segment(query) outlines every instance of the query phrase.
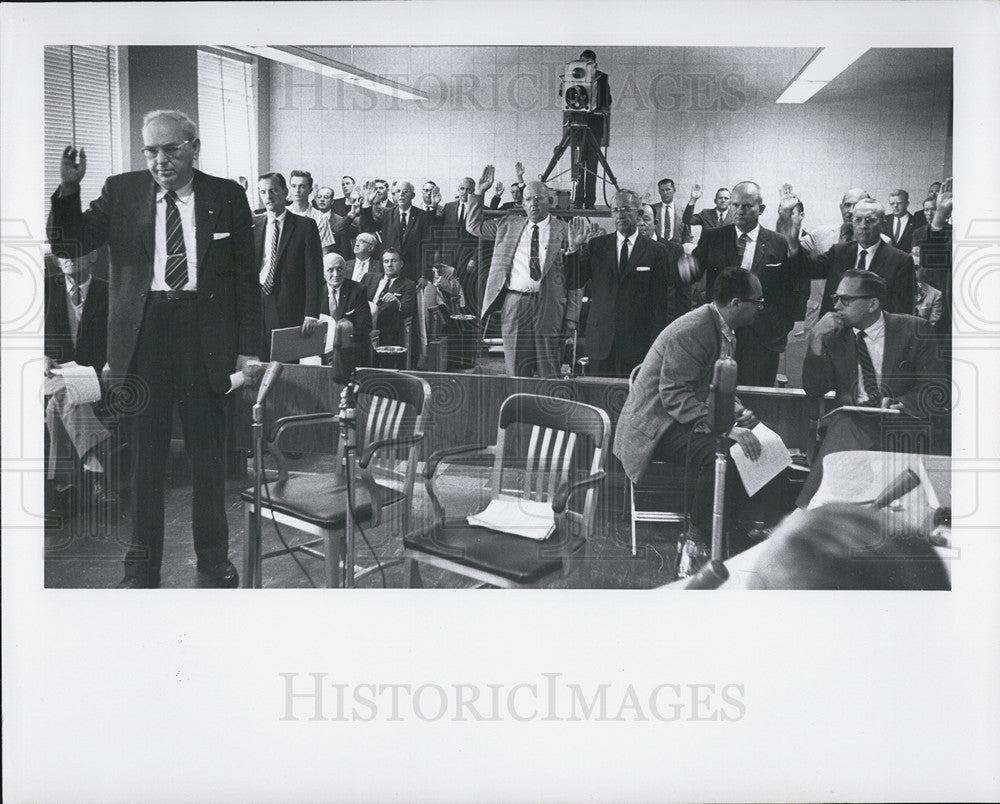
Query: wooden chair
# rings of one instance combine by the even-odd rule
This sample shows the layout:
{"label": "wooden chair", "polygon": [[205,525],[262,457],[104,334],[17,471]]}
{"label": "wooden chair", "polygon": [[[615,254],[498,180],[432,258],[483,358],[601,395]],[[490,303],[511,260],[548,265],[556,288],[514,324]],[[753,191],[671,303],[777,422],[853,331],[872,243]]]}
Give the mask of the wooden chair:
{"label": "wooden chair", "polygon": [[[430,388],[427,382],[415,376],[394,371],[364,370],[357,385],[357,444],[354,495],[354,514],[358,522],[377,526],[390,517],[399,517],[401,533],[409,531],[418,447],[422,440]],[[344,444],[337,444],[335,471],[327,473],[291,473],[280,447],[281,434],[293,428],[334,424],[339,420],[335,411],[284,417],[274,422],[266,446],[278,466],[278,480],[268,483],[262,496],[261,515],[265,518],[309,534],[317,538],[263,554],[263,560],[297,551],[325,559],[327,586],[344,586],[347,572],[355,570],[342,565],[347,501],[346,479],[343,473]],[[242,493],[247,521],[247,539],[251,538],[255,513],[253,491],[252,487]],[[359,573],[358,577],[377,567],[371,567]]]}
{"label": "wooden chair", "polygon": [[[418,565],[425,564],[466,576],[487,585],[508,588],[532,586],[560,572],[565,575],[580,562],[587,577],[587,546],[594,527],[599,486],[605,475],[610,428],[609,416],[603,410],[578,402],[529,394],[513,394],[501,404],[496,445],[446,448],[430,455],[425,466],[424,481],[434,509],[433,524],[405,535],[403,559],[409,562],[409,586],[423,586]],[[434,485],[435,472],[443,459],[485,451],[493,456],[491,483],[492,500],[549,503],[555,530],[546,540],[538,540],[470,525],[465,517],[448,519]]]}

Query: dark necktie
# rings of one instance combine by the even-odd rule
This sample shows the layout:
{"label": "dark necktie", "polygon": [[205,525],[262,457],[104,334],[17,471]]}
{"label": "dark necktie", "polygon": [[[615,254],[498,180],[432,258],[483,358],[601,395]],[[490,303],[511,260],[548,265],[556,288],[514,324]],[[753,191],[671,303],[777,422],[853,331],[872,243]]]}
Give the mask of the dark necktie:
{"label": "dark necktie", "polygon": [[379,297],[378,303],[382,303],[385,299],[386,295],[390,292],[390,288],[393,282],[390,278],[386,283]]}
{"label": "dark necktie", "polygon": [[628,248],[628,240],[626,237],[622,243],[619,259],[619,276],[623,276],[626,270],[629,255]]}
{"label": "dark necktie", "polygon": [[749,239],[748,234],[744,233],[738,238],[737,245],[737,250],[740,266],[742,266],[743,259]]}
{"label": "dark necktie", "polygon": [[338,290],[332,290],[330,294],[330,314],[335,320],[339,320],[339,305]]}
{"label": "dark necktie", "polygon": [[901,221],[901,217],[895,217],[895,221],[893,238],[893,242],[898,244],[900,237]]}
{"label": "dark necktie", "polygon": [[269,258],[268,272],[263,286],[263,290],[266,295],[270,295],[273,290],[275,277],[276,265],[276,261],[281,230],[281,224],[276,218],[273,223],[273,234]]}
{"label": "dark necktie", "polygon": [[71,292],[71,299],[74,307],[79,308],[81,304],[82,300],[81,292],[78,284],[74,286]]}
{"label": "dark necktie", "polygon": [[401,212],[400,224],[400,228],[401,234],[405,233],[406,228],[407,224],[407,216],[405,212]]}
{"label": "dark necktie", "polygon": [[167,259],[165,273],[165,281],[173,289],[178,290],[184,287],[188,279],[188,266],[183,232],[180,215],[176,205],[176,191],[170,190],[165,194],[166,212],[166,249]]}
{"label": "dark necktie", "polygon": [[529,264],[530,276],[533,281],[539,281],[541,276],[539,252],[539,228],[537,224],[533,224],[530,248],[530,255]]}
{"label": "dark necktie", "polygon": [[464,202],[460,202],[458,220],[459,227],[464,227],[465,211],[465,206]]}
{"label": "dark necktie", "polygon": [[863,387],[868,399],[868,405],[879,406],[881,402],[881,394],[879,389],[872,359],[865,341],[866,335],[864,331],[859,331],[856,336],[856,347],[858,362],[861,370]]}
{"label": "dark necktie", "polygon": [[857,266],[857,270],[862,271],[866,270],[866,260],[868,252],[863,249],[859,249],[859,257]]}

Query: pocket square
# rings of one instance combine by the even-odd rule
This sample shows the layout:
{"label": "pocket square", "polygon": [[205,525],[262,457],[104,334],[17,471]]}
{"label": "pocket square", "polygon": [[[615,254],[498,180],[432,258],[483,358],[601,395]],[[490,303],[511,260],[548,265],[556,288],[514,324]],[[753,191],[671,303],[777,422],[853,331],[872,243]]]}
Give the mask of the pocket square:
{"label": "pocket square", "polygon": [[224,239],[230,237],[230,232],[214,232],[213,235],[213,240],[219,240]]}
{"label": "pocket square", "polygon": [[652,269],[648,266],[637,266],[635,270],[638,272],[647,272],[651,270]]}
{"label": "pocket square", "polygon": [[766,262],[765,267],[770,268],[776,267],[780,267],[782,265],[781,261],[776,263],[767,263]]}

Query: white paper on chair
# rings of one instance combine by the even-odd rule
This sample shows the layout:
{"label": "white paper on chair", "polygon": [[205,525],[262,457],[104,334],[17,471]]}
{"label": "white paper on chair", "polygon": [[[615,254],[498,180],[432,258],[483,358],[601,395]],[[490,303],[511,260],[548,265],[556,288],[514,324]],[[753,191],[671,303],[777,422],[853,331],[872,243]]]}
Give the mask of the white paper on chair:
{"label": "white paper on chair", "polygon": [[522,537],[540,540],[548,538],[554,530],[554,518],[551,503],[531,501],[500,494],[498,498],[492,500],[482,512],[468,516],[467,520],[470,525],[483,527]]}
{"label": "white paper on chair", "polygon": [[328,353],[333,350],[335,343],[335,338],[337,330],[336,321],[329,315],[320,313],[319,318],[319,323],[327,325],[324,349],[324,353]]}
{"label": "white paper on chair", "polygon": [[731,446],[730,451],[748,495],[752,496],[792,463],[791,457],[780,436],[761,422],[751,429],[761,444],[761,454],[757,461],[751,461],[744,453],[738,443]]}
{"label": "white paper on chair", "polygon": [[81,366],[72,361],[52,369],[52,374],[61,378],[66,389],[68,402],[75,405],[97,403],[101,398],[101,390],[99,381],[94,367],[88,366]]}

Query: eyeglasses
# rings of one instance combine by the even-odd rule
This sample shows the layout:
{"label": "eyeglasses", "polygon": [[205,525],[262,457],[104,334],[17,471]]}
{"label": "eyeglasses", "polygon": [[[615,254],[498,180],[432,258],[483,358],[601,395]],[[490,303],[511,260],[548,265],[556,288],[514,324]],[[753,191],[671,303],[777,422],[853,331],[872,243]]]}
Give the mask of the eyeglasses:
{"label": "eyeglasses", "polygon": [[759,310],[764,308],[765,302],[764,298],[759,298],[757,299],[741,299],[740,301],[747,303],[755,304]]}
{"label": "eyeglasses", "polygon": [[190,144],[193,140],[188,139],[178,144],[170,144],[160,147],[154,147],[146,146],[142,148],[142,152],[147,160],[155,159],[161,153],[166,157],[171,160],[179,156],[184,146]]}
{"label": "eyeglasses", "polygon": [[626,207],[622,208],[618,207],[612,207],[610,212],[614,215],[622,215],[624,214],[638,212],[638,208]]}
{"label": "eyeglasses", "polygon": [[831,299],[833,304],[841,303],[846,306],[859,299],[870,299],[875,297],[868,295],[850,295],[832,294]]}
{"label": "eyeglasses", "polygon": [[874,226],[880,224],[882,219],[877,217],[867,217],[865,218],[853,217],[852,220],[853,225],[861,225]]}

